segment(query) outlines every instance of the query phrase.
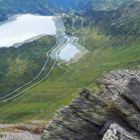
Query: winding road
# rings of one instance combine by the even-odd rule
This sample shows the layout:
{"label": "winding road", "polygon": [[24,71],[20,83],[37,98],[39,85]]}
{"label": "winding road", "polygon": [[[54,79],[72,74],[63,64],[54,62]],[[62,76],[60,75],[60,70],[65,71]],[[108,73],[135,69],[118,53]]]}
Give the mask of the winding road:
{"label": "winding road", "polygon": [[[15,98],[19,96],[28,90],[37,85],[44,80],[49,77],[49,76],[55,67],[59,58],[59,52],[64,48],[66,43],[67,43],[68,40],[66,40],[60,48],[57,46],[59,46],[63,43],[61,42],[57,40],[56,44],[47,52],[47,58],[42,68],[36,77],[30,81],[26,83],[17,89],[8,94],[7,95],[0,98],[0,103],[2,102],[6,102]],[[34,83],[30,86],[26,88],[25,87],[32,83],[33,82],[40,76],[46,67],[50,58],[50,54],[53,49],[55,48],[57,47],[59,48],[56,52],[55,54],[55,58],[54,62],[49,71],[43,78],[35,83]],[[19,90],[22,90],[20,93],[14,94],[19,91]],[[21,89],[23,88],[24,88],[26,89],[23,89],[23,90]]]}
{"label": "winding road", "polygon": [[26,85],[27,86],[33,82],[41,75],[45,68],[48,62],[50,57],[49,56],[52,50],[56,47],[57,43],[56,41],[56,45],[55,43],[54,47],[50,48],[47,52],[47,56],[46,54],[47,58],[42,68],[38,74],[30,81],[26,83],[20,87],[9,93],[5,96],[1,97],[0,96],[0,101],[5,99],[10,96],[11,96],[17,92],[18,91],[22,89],[23,87],[24,89]]}
{"label": "winding road", "polygon": [[[48,50],[46,56],[47,56],[45,62],[40,71],[32,80],[26,83],[20,87],[16,89],[8,94],[2,97],[0,97],[0,103],[8,102],[9,101],[16,98],[16,97],[20,96],[28,90],[42,82],[43,80],[47,79],[50,75],[51,73],[54,69],[57,63],[59,58],[59,54],[62,49],[69,43],[73,44],[77,44],[75,43],[76,41],[78,45],[78,39],[74,37],[69,37],[65,35],[64,30],[60,30],[60,29],[61,28],[57,27],[59,31],[58,32],[56,36],[56,42],[54,46]],[[52,59],[51,53],[53,52],[54,54],[54,62],[50,68],[48,72],[43,78],[39,79],[41,75],[45,70],[47,65],[49,62],[50,56]],[[58,26],[62,26],[62,21],[61,21],[57,24],[61,24]],[[39,80],[37,81],[36,81],[37,79]]]}

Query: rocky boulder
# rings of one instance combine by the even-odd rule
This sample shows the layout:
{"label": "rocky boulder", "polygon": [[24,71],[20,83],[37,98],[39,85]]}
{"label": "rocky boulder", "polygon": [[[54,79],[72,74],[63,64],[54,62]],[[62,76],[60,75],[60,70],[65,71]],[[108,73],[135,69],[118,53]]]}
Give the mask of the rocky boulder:
{"label": "rocky boulder", "polygon": [[79,97],[68,106],[62,109],[58,112],[54,118],[50,123],[48,128],[45,129],[41,140],[140,140],[140,72],[136,71],[131,71],[126,70],[122,71],[114,71],[104,76],[101,80],[97,81],[101,92],[96,93],[92,93],[85,89],[81,92]]}

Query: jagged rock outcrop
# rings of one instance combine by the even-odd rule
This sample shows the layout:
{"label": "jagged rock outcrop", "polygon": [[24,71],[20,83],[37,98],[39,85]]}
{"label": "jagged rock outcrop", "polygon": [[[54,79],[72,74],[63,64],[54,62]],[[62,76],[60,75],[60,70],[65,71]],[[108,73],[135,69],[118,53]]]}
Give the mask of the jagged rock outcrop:
{"label": "jagged rock outcrop", "polygon": [[59,111],[56,116],[51,123],[50,121],[49,127],[44,131],[43,140],[110,140],[140,140],[140,73],[137,71],[131,71],[126,70],[122,71],[113,71],[109,74],[106,75],[100,80],[98,82],[100,89],[100,93],[92,93],[85,89],[80,93],[80,97],[77,98],[73,103]]}
{"label": "jagged rock outcrop", "polygon": [[132,140],[137,139],[134,135],[129,132],[128,132],[124,129],[118,125],[114,123],[115,124],[111,124],[109,128],[104,135],[102,139],[103,140]]}

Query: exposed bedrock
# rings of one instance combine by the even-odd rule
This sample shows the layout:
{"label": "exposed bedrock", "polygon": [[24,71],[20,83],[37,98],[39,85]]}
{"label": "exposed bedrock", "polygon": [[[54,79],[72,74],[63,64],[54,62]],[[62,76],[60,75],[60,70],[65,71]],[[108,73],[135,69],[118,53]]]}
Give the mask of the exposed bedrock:
{"label": "exposed bedrock", "polygon": [[56,115],[44,132],[42,139],[45,140],[140,140],[140,72],[136,71],[131,71],[125,70],[123,71],[113,71],[105,76],[100,80],[98,82],[100,89],[100,93],[92,93],[85,89],[81,92],[79,97],[68,106],[56,113]]}

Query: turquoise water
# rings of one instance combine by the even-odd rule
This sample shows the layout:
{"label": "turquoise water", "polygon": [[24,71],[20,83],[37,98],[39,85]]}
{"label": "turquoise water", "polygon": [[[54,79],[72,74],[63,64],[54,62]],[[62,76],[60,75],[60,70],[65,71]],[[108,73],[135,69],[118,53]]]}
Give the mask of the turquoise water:
{"label": "turquoise water", "polygon": [[60,51],[59,55],[60,59],[67,61],[71,60],[75,55],[81,52],[78,48],[77,50],[77,47],[74,45],[69,43]]}

